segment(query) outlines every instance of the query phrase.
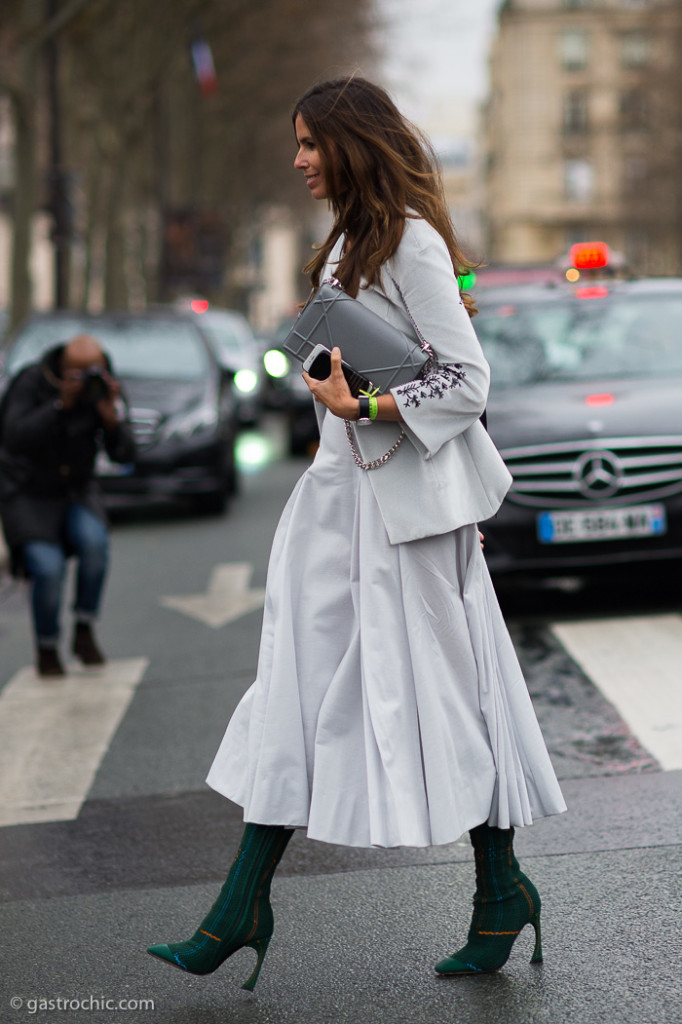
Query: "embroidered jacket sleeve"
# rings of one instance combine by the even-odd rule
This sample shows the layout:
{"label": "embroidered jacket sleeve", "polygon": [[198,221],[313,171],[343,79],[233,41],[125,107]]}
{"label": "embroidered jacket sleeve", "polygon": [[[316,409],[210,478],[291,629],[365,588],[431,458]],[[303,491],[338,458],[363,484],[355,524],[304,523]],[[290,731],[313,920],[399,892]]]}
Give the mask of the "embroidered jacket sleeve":
{"label": "embroidered jacket sleeve", "polygon": [[[446,245],[437,232],[422,220],[408,220],[402,241],[388,268],[393,281],[386,277],[386,287],[399,289],[414,325],[433,350],[437,362],[423,378],[392,389],[392,393],[400,409],[408,435],[419,451],[427,458],[435,455],[444,444],[465,430],[480,417],[485,408],[490,378],[489,369],[462,299]],[[402,298],[397,293],[392,300],[399,306]]]}

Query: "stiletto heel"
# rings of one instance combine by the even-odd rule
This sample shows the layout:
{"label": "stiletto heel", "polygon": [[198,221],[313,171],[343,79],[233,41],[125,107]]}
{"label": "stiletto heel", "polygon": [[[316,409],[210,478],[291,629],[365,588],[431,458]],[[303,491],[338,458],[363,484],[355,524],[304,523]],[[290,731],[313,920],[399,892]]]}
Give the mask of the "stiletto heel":
{"label": "stiletto heel", "polygon": [[543,958],[541,935],[540,913],[539,910],[531,920],[530,923],[533,927],[535,932],[535,945],[532,957],[530,963],[537,963],[542,962]]}
{"label": "stiletto heel", "polygon": [[503,830],[483,825],[471,831],[471,840],[474,847],[476,863],[476,892],[474,896],[474,910],[466,944],[463,948],[436,964],[435,971],[442,975],[478,974],[498,970],[508,959],[514,942],[525,926],[531,923],[535,932],[535,945],[531,963],[542,962],[541,926],[540,922],[541,900],[536,888],[527,876],[522,873],[513,852],[513,829]]}
{"label": "stiletto heel", "polygon": [[242,986],[242,988],[251,991],[253,990],[257,981],[264,958],[268,948],[271,936],[266,938],[256,939],[251,942],[245,943],[257,952],[257,963],[251,975]]}
{"label": "stiletto heel", "polygon": [[200,975],[212,973],[234,953],[241,948],[250,947],[257,952],[257,962],[254,971],[242,987],[250,991],[254,988],[273,932],[274,924],[269,895],[272,877],[293,831],[280,826],[265,826],[248,824],[227,879],[215,903],[193,936],[185,942],[150,946],[147,951],[157,958],[189,973]]}

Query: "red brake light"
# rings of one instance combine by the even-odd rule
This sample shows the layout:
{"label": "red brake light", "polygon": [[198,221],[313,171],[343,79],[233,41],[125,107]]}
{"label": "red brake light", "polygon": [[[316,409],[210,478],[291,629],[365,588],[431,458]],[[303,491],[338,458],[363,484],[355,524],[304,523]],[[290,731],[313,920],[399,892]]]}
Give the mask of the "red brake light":
{"label": "red brake light", "polygon": [[199,314],[204,313],[208,310],[209,306],[209,302],[206,300],[202,300],[196,299],[191,301],[190,305],[192,312]]}
{"label": "red brake light", "polygon": [[614,396],[609,393],[605,393],[601,394],[593,394],[586,397],[585,402],[588,406],[593,407],[607,406],[614,403]]}
{"label": "red brake light", "polygon": [[582,243],[576,244],[571,247],[570,254],[572,265],[578,270],[603,268],[609,264],[609,248],[605,242],[596,242]]}

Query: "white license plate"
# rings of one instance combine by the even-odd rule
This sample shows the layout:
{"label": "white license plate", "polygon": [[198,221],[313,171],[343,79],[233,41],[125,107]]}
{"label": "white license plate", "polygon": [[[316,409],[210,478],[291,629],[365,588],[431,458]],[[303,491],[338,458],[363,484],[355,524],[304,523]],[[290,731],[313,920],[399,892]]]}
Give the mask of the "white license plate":
{"label": "white license plate", "polygon": [[606,509],[592,509],[588,511],[561,511],[540,513],[537,517],[537,531],[539,542],[548,544],[569,543],[643,537],[653,537],[665,534],[667,528],[665,507],[661,504],[650,504],[637,506]]}

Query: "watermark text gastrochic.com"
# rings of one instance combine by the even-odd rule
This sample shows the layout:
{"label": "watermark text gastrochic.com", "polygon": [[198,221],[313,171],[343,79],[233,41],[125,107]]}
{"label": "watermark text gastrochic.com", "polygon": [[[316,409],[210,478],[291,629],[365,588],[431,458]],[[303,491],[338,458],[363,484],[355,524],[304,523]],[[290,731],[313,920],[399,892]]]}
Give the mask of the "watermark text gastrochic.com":
{"label": "watermark text gastrochic.com", "polygon": [[12,1010],[33,1014],[49,1011],[116,1011],[121,1012],[146,1010],[151,1011],[155,1010],[154,1000],[149,998],[123,998],[119,999],[91,994],[83,997],[71,996],[42,997],[44,996],[26,997],[17,995],[10,997],[9,1004]]}

